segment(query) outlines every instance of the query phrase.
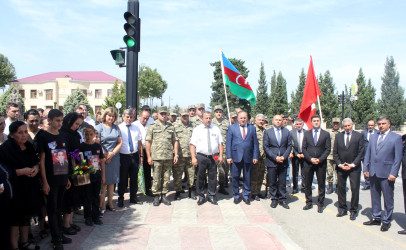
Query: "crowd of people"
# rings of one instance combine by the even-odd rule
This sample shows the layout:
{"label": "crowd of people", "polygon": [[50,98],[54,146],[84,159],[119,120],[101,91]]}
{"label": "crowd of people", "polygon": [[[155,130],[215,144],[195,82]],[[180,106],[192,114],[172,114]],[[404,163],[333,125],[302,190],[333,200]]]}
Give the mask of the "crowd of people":
{"label": "crowd of people", "polygon": [[[331,131],[322,129],[320,116],[314,114],[308,127],[302,119],[278,114],[269,119],[262,114],[257,114],[250,119],[247,112],[237,108],[226,118],[221,105],[215,106],[211,112],[205,110],[205,104],[191,105],[177,113],[164,106],[158,108],[158,112],[151,114],[150,106],[144,105],[137,116],[135,109],[126,109],[123,113],[121,123],[115,109],[111,107],[96,115],[96,120],[88,117],[87,107],[83,104],[76,106],[74,111],[65,115],[58,109],[38,110],[33,109],[26,111],[20,121],[20,109],[17,103],[7,103],[6,117],[0,116],[0,242],[4,249],[38,249],[31,239],[31,228],[33,217],[38,224],[40,237],[45,238],[50,233],[54,249],[63,249],[63,245],[73,242],[68,236],[78,234],[82,228],[73,222],[73,214],[83,207],[84,223],[88,226],[101,225],[105,211],[115,211],[115,206],[124,207],[124,194],[129,191],[129,204],[143,204],[140,200],[138,173],[142,166],[145,195],[153,197],[153,206],[171,205],[171,200],[167,196],[172,175],[176,200],[186,198],[183,183],[187,185],[187,196],[201,205],[207,202],[217,206],[217,192],[229,196],[227,189],[230,183],[234,203],[238,205],[242,201],[248,205],[262,199],[270,199],[272,208],[279,206],[289,210],[286,187],[292,185],[292,194],[303,192],[306,198],[305,210],[313,209],[312,186],[314,174],[317,180],[318,192],[317,213],[323,213],[325,194],[336,192],[338,197],[338,217],[346,216],[349,211],[351,221],[357,218],[362,172],[365,180],[363,190],[371,191],[372,219],[363,225],[381,225],[381,231],[388,231],[391,225],[394,202],[394,184],[402,164],[403,191],[406,197],[405,138],[390,130],[390,117],[380,117],[377,121],[378,131],[373,120],[368,122],[368,129],[361,133],[354,130],[354,124],[350,118],[343,119],[333,118]],[[346,204],[347,178],[350,182],[351,198],[350,209]],[[90,168],[88,179],[83,183],[77,180]],[[112,202],[115,189],[118,195],[117,203]],[[381,207],[381,194],[384,198],[384,211]],[[264,184],[266,192],[261,192]],[[406,234],[404,229],[398,234]]]}

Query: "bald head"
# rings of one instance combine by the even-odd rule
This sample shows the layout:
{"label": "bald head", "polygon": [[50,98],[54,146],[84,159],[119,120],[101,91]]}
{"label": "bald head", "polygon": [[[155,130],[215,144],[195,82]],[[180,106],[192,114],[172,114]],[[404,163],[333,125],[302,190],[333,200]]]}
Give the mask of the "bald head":
{"label": "bald head", "polygon": [[283,122],[283,119],[281,115],[274,115],[272,122],[275,128],[280,128]]}
{"label": "bald head", "polygon": [[139,117],[140,123],[144,126],[146,125],[150,116],[150,113],[148,111],[144,110],[145,111],[142,111],[140,116]]}

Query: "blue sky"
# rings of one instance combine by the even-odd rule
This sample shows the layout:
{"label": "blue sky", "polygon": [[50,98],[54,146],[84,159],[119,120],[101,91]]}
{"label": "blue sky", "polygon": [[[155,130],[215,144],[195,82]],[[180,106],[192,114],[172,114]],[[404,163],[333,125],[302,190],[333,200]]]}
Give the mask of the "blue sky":
{"label": "blue sky", "polygon": [[[306,73],[312,54],[316,75],[330,70],[338,91],[342,91],[345,84],[350,85],[356,80],[360,66],[380,94],[381,77],[384,71],[384,64],[387,56],[394,56],[400,76],[400,83],[405,88],[406,62],[406,40],[405,17],[406,1],[396,0],[391,1],[357,0],[348,1],[320,0],[270,0],[266,1],[242,0],[224,1],[216,0],[140,0],[140,16],[142,20],[140,63],[156,68],[169,85],[162,101],[167,105],[170,97],[171,106],[178,103],[181,107],[202,102],[208,105],[210,101],[213,70],[209,63],[220,60],[220,50],[229,58],[238,58],[244,60],[250,72],[247,79],[255,91],[258,85],[260,63],[264,63],[268,81],[274,71],[281,71],[287,81],[288,95],[297,87],[300,72],[303,67]],[[127,8],[127,0],[3,0],[0,9],[0,50],[15,66],[18,78],[54,71],[82,71],[99,70],[125,80],[125,68],[117,68],[108,51],[124,46],[122,38],[125,33],[123,27],[124,21],[123,14]]]}

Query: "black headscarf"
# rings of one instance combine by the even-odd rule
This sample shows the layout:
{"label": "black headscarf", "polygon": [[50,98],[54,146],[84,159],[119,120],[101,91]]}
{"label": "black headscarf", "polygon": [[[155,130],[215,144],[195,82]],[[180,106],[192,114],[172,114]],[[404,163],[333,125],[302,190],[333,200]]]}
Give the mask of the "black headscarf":
{"label": "black headscarf", "polygon": [[72,152],[76,149],[78,149],[80,144],[81,136],[75,129],[75,131],[71,129],[72,125],[76,122],[77,119],[82,119],[83,121],[83,117],[82,115],[75,112],[71,112],[64,117],[63,120],[61,131],[67,135],[68,141],[68,145],[69,147],[67,151]]}

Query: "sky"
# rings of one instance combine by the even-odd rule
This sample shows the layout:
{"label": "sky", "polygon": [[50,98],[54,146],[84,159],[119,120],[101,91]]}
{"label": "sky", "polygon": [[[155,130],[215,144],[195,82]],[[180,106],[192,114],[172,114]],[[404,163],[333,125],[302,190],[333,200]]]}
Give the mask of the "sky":
{"label": "sky", "polygon": [[[226,57],[244,60],[249,72],[247,80],[255,92],[258,86],[259,70],[263,61],[268,82],[274,71],[281,71],[287,82],[288,95],[297,88],[300,73],[303,67],[306,73],[312,56],[316,75],[330,69],[337,91],[342,92],[345,84],[350,85],[356,81],[360,67],[375,87],[379,98],[385,61],[388,56],[393,56],[400,76],[400,85],[405,88],[406,62],[406,40],[405,17],[406,1],[400,0],[282,0],[140,0],[141,36],[141,50],[139,54],[139,63],[157,69],[169,86],[163,97],[164,104],[185,107],[190,104],[205,103],[208,107],[212,91],[210,87],[213,80],[213,67],[209,64],[219,60],[222,50]],[[123,26],[125,22],[123,15],[127,8],[127,0],[2,0],[0,11],[0,52],[9,59],[16,69],[17,79],[54,71],[103,71],[125,81],[125,69],[115,65],[109,51],[124,46],[123,37],[125,33]]]}

